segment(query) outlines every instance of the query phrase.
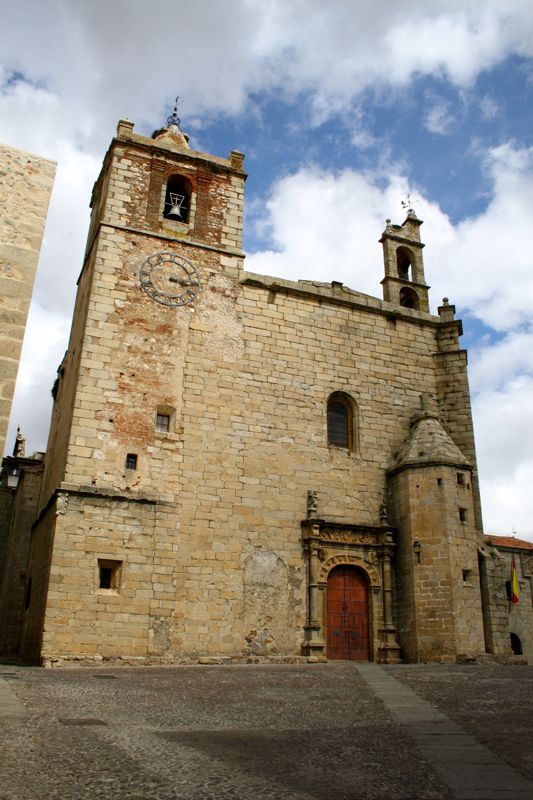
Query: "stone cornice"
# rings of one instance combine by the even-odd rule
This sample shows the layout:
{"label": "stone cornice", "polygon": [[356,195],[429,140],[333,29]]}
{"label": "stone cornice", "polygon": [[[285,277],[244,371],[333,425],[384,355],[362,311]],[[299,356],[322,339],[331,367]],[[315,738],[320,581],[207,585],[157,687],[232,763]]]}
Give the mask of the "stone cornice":
{"label": "stone cornice", "polygon": [[147,505],[173,507],[174,503],[162,499],[151,493],[137,494],[127,493],[115,490],[111,488],[101,488],[96,486],[77,484],[66,482],[61,482],[58,487],[53,491],[48,500],[39,513],[35,521],[32,525],[32,533],[57,501],[59,497],[66,496],[89,497],[106,501],[110,499],[114,501],[123,502],[132,502]]}

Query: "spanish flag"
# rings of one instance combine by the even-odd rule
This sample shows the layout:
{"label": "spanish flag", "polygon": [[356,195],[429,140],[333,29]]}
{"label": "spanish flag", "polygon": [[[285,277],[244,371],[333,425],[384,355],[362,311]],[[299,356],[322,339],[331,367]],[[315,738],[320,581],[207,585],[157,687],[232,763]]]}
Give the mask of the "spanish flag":
{"label": "spanish flag", "polygon": [[513,604],[517,604],[519,601],[519,586],[517,576],[515,558],[513,554],[512,561],[512,569],[511,584],[512,600]]}

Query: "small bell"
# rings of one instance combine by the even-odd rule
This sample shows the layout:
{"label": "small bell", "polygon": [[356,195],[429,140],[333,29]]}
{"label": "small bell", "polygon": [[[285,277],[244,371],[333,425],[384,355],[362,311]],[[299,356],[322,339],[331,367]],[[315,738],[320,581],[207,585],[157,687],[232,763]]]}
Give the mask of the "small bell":
{"label": "small bell", "polygon": [[170,201],[170,208],[165,216],[172,219],[183,220],[182,208],[185,197],[184,195],[169,193]]}

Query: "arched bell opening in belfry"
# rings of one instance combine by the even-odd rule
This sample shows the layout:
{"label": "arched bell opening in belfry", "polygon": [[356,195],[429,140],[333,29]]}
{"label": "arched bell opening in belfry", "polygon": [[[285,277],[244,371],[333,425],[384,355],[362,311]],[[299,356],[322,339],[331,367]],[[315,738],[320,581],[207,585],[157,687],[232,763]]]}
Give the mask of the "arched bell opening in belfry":
{"label": "arched bell opening in belfry", "polygon": [[412,271],[413,256],[411,252],[408,248],[402,246],[397,249],[396,254],[398,277],[404,280],[412,280],[411,270]]}
{"label": "arched bell opening in belfry", "polygon": [[401,307],[412,309],[419,310],[420,306],[419,298],[416,292],[412,289],[407,287],[403,287],[400,291],[399,298],[399,302]]}
{"label": "arched bell opening in belfry", "polygon": [[189,182],[185,177],[175,175],[170,177],[167,183],[165,196],[164,217],[171,220],[186,223],[189,221],[189,215],[191,191]]}

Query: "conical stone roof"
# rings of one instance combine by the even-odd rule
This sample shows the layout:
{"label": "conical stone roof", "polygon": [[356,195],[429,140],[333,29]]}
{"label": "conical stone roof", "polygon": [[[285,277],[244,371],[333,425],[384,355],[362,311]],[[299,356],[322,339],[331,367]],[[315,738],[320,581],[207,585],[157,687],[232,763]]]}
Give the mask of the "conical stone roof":
{"label": "conical stone roof", "polygon": [[441,425],[437,415],[427,412],[422,412],[416,416],[411,424],[410,432],[393,460],[392,464],[388,471],[395,472],[413,466],[436,465],[448,465],[463,468],[471,468],[471,464]]}

